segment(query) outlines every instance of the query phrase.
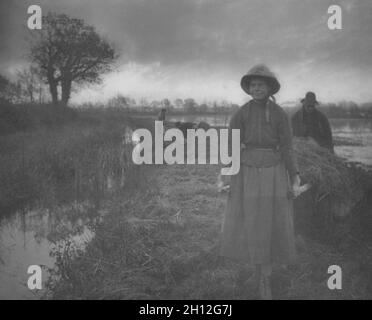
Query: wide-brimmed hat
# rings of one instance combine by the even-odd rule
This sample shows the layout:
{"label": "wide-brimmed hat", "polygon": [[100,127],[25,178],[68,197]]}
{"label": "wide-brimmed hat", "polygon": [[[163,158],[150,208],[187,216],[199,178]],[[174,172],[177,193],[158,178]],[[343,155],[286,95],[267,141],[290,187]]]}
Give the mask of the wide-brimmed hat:
{"label": "wide-brimmed hat", "polygon": [[277,79],[274,73],[270,71],[270,69],[266,66],[262,64],[260,64],[251,68],[246,75],[243,76],[241,80],[241,86],[244,91],[248,94],[250,94],[249,89],[250,81],[254,78],[262,78],[267,81],[268,85],[272,88],[270,94],[272,95],[278,92],[280,88],[280,84]]}
{"label": "wide-brimmed hat", "polygon": [[317,105],[319,104],[317,100],[316,101],[316,96],[314,92],[309,91],[309,92],[306,93],[305,98],[304,97],[301,101],[302,103],[306,101],[307,103],[315,105],[315,104]]}

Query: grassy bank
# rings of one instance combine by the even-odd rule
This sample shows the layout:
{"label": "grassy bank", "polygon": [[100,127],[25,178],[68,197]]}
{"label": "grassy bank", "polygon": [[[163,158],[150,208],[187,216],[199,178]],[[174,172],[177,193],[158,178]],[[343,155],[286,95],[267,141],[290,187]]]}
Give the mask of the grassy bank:
{"label": "grassy bank", "polygon": [[[153,166],[148,176],[148,183],[137,192],[121,196],[107,206],[107,214],[103,222],[95,227],[96,236],[84,252],[75,252],[75,259],[69,254],[61,254],[58,265],[58,280],[49,282],[50,298],[89,299],[256,299],[251,287],[244,285],[244,281],[251,271],[242,269],[239,264],[219,258],[217,254],[219,232],[222,220],[226,196],[218,194],[215,187],[216,176],[219,170],[218,166],[200,165]],[[358,213],[354,215],[342,237],[325,242],[319,238],[316,232],[302,233],[301,228],[297,229],[297,246],[299,254],[299,264],[288,268],[276,268],[273,277],[273,295],[285,299],[370,299],[372,295],[372,278],[370,272],[372,265],[372,240],[368,233],[372,224],[367,209],[370,203],[356,209]],[[343,289],[331,291],[327,287],[328,267],[335,264],[341,266],[343,273]]]}
{"label": "grassy bank", "polygon": [[[126,130],[130,127],[143,124],[131,120],[124,114],[116,109],[82,110],[70,110],[58,111],[53,115],[53,110],[47,109],[51,106],[36,106],[33,115],[30,105],[27,112],[19,105],[17,111],[11,110],[12,114],[23,120],[27,119],[27,113],[32,114],[32,120],[25,126],[16,127],[10,118],[2,118],[8,125],[7,133],[0,135],[0,181],[0,215],[36,206],[46,207],[60,204],[86,200],[93,201],[97,207],[107,191],[107,179],[110,175],[123,183],[124,171],[127,180],[135,174],[135,170],[131,170],[131,144],[125,137]],[[54,121],[48,120],[52,113]],[[20,109],[25,112],[21,117]],[[8,130],[13,124],[13,130]]]}

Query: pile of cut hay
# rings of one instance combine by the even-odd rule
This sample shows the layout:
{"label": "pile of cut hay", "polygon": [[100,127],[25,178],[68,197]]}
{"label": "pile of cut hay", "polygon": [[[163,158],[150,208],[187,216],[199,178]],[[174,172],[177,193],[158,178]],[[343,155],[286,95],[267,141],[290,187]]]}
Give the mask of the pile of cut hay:
{"label": "pile of cut hay", "polygon": [[293,146],[299,167],[301,180],[312,184],[317,189],[317,198],[320,202],[321,198],[331,197],[332,201],[345,204],[351,209],[363,196],[368,189],[372,187],[372,178],[371,173],[347,162],[342,158],[321,147],[313,139],[295,138],[293,142]]}

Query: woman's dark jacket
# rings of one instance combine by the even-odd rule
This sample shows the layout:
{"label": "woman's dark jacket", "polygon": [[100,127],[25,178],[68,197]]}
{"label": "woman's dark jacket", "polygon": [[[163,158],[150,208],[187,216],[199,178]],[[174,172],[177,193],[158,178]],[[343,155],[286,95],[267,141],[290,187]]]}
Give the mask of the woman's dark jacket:
{"label": "woman's dark jacket", "polygon": [[292,181],[294,177],[298,172],[297,164],[293,154],[292,141],[292,134],[289,120],[287,115],[281,107],[272,101],[266,104],[257,102],[255,100],[251,100],[240,108],[233,116],[230,122],[230,129],[240,129],[240,141],[248,148],[269,148],[278,149],[282,156],[285,166]]}

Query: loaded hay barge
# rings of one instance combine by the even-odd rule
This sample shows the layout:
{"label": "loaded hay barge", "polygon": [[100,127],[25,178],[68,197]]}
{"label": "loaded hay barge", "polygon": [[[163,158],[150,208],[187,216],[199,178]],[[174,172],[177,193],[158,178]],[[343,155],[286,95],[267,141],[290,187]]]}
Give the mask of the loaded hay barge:
{"label": "loaded hay barge", "polygon": [[309,183],[313,186],[309,191],[298,197],[295,201],[295,219],[296,227],[301,230],[314,230],[307,225],[311,221],[317,227],[317,231],[324,232],[329,237],[335,236],[338,231],[341,231],[337,227],[352,218],[353,210],[356,206],[366,195],[372,187],[372,172],[370,168],[357,163],[349,162],[321,147],[312,139],[294,138],[294,143],[293,147],[299,166],[302,183]]}

